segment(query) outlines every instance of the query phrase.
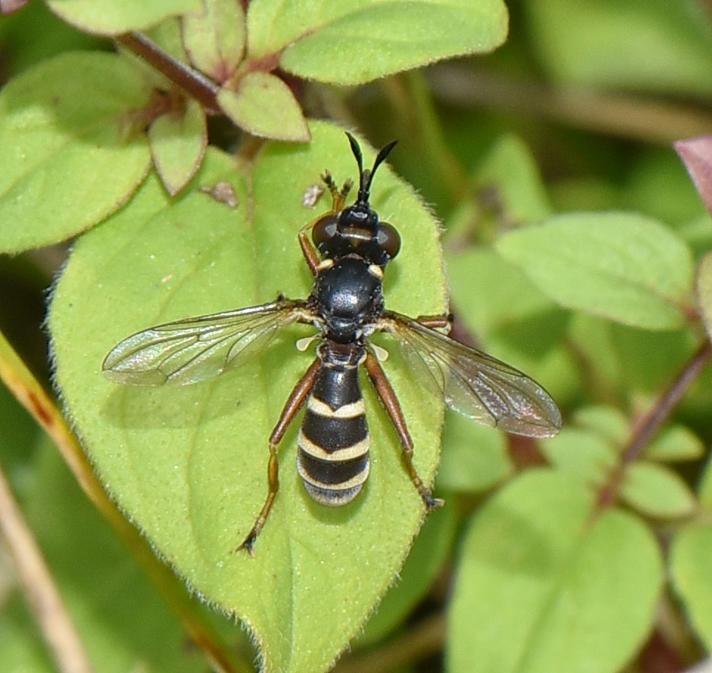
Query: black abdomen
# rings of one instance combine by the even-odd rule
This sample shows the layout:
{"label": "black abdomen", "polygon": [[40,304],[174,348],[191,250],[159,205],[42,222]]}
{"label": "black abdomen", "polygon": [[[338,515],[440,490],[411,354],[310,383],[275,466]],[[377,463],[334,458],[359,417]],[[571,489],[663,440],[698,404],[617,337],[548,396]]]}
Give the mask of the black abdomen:
{"label": "black abdomen", "polygon": [[337,506],[348,503],[359,493],[369,474],[369,450],[370,440],[366,421],[364,405],[358,379],[358,366],[336,366],[324,364],[318,374],[316,382],[308,400],[306,414],[299,434],[297,468],[307,491],[313,499],[323,504]]}

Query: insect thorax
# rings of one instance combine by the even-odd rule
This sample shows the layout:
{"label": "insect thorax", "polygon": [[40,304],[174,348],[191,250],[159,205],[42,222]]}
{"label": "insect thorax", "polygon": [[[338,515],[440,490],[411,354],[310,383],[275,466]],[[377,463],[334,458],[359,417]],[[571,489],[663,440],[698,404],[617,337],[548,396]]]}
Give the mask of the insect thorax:
{"label": "insect thorax", "polygon": [[332,265],[320,271],[316,279],[311,298],[316,310],[324,321],[326,328],[325,337],[340,343],[349,343],[360,339],[363,333],[363,327],[375,321],[382,315],[384,308],[382,288],[382,275],[379,269],[359,256],[353,255],[339,259]]}

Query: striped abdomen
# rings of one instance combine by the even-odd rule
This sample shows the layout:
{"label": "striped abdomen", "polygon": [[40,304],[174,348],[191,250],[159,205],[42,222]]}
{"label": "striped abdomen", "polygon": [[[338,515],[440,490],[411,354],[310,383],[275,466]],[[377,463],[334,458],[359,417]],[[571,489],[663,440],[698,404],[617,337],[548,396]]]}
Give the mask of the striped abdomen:
{"label": "striped abdomen", "polygon": [[369,474],[369,450],[370,440],[366,421],[364,404],[358,378],[358,366],[350,365],[342,366],[322,365],[307,403],[306,414],[299,434],[297,468],[307,491],[313,499],[325,505],[338,506],[348,503],[359,493]]}

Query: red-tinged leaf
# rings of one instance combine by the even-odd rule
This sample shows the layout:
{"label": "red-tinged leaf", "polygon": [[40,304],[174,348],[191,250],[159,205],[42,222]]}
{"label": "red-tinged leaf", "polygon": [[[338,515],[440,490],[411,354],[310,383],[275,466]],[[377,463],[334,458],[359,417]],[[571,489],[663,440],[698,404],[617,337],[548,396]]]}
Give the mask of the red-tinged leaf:
{"label": "red-tinged leaf", "polygon": [[708,135],[674,142],[675,149],[685,165],[707,209],[712,213],[712,135]]}

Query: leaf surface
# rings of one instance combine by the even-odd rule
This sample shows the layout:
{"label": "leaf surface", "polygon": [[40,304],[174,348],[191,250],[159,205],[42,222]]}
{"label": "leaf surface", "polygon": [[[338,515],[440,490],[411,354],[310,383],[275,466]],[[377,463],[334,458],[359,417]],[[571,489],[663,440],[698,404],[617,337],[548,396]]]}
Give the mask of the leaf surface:
{"label": "leaf surface", "polygon": [[694,512],[696,505],[695,498],[685,483],[675,472],[664,466],[646,461],[638,461],[627,468],[621,491],[621,496],[629,505],[650,516],[666,518],[686,516]]}
{"label": "leaf surface", "polygon": [[199,168],[207,146],[207,130],[204,110],[197,101],[187,99],[183,110],[163,115],[154,121],[149,129],[148,134],[154,165],[169,194],[174,195],[181,191],[193,177]]}
{"label": "leaf surface", "polygon": [[63,54],[32,68],[6,85],[0,94],[0,179],[0,252],[15,252],[59,242],[97,223],[123,204],[143,180],[150,166],[150,156],[145,135],[136,129],[136,122],[150,102],[151,91],[137,68],[116,54],[84,52]]}
{"label": "leaf surface", "polygon": [[229,79],[234,72],[242,57],[245,44],[245,18],[241,3],[233,0],[203,0],[203,6],[199,12],[186,15],[183,19],[182,26],[183,43],[193,65],[217,82],[222,83]]}
{"label": "leaf surface", "polygon": [[594,495],[566,476],[546,469],[524,474],[497,494],[480,512],[465,535],[450,614],[450,635],[447,656],[449,673],[561,673],[616,673],[633,655],[652,627],[657,596],[662,582],[662,562],[652,533],[633,515],[612,509],[593,519]]}
{"label": "leaf surface", "polygon": [[390,74],[453,56],[490,51],[502,43],[507,35],[507,11],[501,0],[349,0],[325,3],[318,0],[264,0],[250,5],[248,13],[249,56],[257,59],[280,53],[280,67],[299,77],[341,84],[359,84]]}
{"label": "leaf surface", "polygon": [[685,605],[693,626],[707,649],[712,649],[712,578],[709,572],[709,561],[712,555],[712,525],[701,523],[688,526],[679,531],[673,541],[671,552],[671,572],[674,587]]}
{"label": "leaf surface", "polygon": [[574,213],[556,216],[539,226],[528,227],[505,235],[498,240],[496,248],[508,261],[519,266],[541,290],[563,306],[584,311],[626,324],[648,329],[670,330],[681,326],[685,323],[688,297],[692,282],[692,259],[690,251],[682,240],[660,223],[638,214],[614,212],[610,213]]}
{"label": "leaf surface", "polygon": [[[296,233],[316,213],[301,206],[304,193],[327,165],[338,181],[354,175],[355,166],[341,129],[315,122],[310,146],[267,145],[248,167],[210,150],[198,176],[182,195],[171,201],[152,177],[127,207],[78,242],[55,292],[50,317],[58,383],[86,446],[107,488],[163,555],[204,598],[243,619],[258,641],[267,671],[293,673],[326,671],[364,622],[398,571],[423,518],[423,507],[402,466],[398,440],[368,384],[364,384],[373,455],[371,476],[363,494],[348,506],[327,509],[308,498],[295,470],[297,419],[280,446],[280,493],[252,557],[234,552],[254,522],[267,492],[267,438],[293,386],[314,358],[314,353],[298,353],[293,342],[314,332],[307,325],[288,328],[261,358],[212,381],[186,387],[137,389],[112,384],[101,375],[101,361],[115,343],[135,331],[164,321],[266,302],[281,292],[296,299],[309,293],[310,276],[297,244]],[[410,189],[383,166],[372,189],[374,207],[392,223],[408,222],[402,253],[386,272],[385,289],[388,307],[412,314],[442,312],[445,303],[436,225]],[[403,405],[415,443],[416,465],[424,479],[431,482],[438,456],[442,406],[412,380],[394,348],[386,370]],[[234,190],[232,203],[214,197],[217,184]],[[387,348],[393,342],[384,336],[380,343]],[[374,154],[365,147],[367,163]]]}
{"label": "leaf surface", "polygon": [[257,136],[295,142],[306,142],[310,139],[309,129],[298,102],[285,82],[277,76],[262,72],[251,72],[240,79],[237,90],[223,87],[218,94],[217,100],[223,111],[238,126]]}
{"label": "leaf surface", "polygon": [[154,26],[166,18],[194,11],[200,8],[201,0],[122,0],[118,2],[114,0],[46,0],[49,7],[64,20],[87,32],[108,35],[117,35],[126,32],[145,29]]}

